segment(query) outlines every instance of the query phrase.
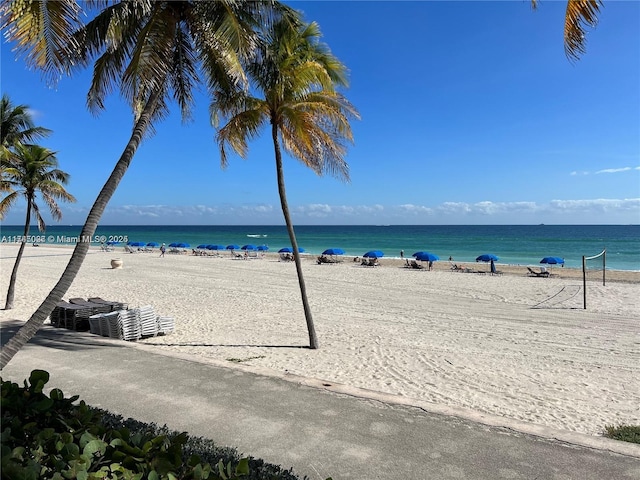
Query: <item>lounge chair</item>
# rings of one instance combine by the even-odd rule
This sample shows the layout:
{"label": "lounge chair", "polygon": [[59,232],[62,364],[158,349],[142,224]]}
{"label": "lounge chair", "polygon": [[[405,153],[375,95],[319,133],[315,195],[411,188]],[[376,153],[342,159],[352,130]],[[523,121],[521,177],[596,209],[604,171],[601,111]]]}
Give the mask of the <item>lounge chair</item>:
{"label": "lounge chair", "polygon": [[547,271],[546,270],[538,272],[529,267],[527,267],[527,268],[529,272],[528,276],[542,277],[547,278],[550,276],[550,273]]}
{"label": "lounge chair", "polygon": [[370,266],[372,267],[379,266],[379,264],[377,260],[377,258],[373,257],[369,258],[363,258],[361,264],[363,266]]}

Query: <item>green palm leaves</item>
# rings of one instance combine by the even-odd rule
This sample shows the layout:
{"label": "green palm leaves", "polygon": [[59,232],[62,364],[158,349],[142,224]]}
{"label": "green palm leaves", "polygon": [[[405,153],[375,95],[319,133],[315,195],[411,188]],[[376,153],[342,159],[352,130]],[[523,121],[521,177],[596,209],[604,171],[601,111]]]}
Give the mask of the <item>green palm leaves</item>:
{"label": "green palm leaves", "polygon": [[64,186],[68,181],[70,175],[57,168],[58,164],[55,152],[43,147],[35,145],[17,145],[14,149],[15,154],[12,161],[2,160],[2,183],[12,192],[0,201],[0,219],[11,207],[19,196],[24,196],[37,220],[39,229],[43,231],[46,227],[36,198],[39,193],[54,219],[59,220],[63,217],[58,204],[59,200],[70,202],[74,202],[75,198],[65,190]]}
{"label": "green palm leaves", "polygon": [[[350,119],[359,118],[358,112],[336,88],[347,85],[345,66],[319,41],[320,33],[317,24],[301,25],[289,20],[283,20],[265,33],[254,56],[248,62],[246,70],[254,88],[249,93],[242,90],[218,90],[211,106],[212,122],[216,126],[223,120],[228,121],[217,133],[223,167],[228,163],[228,146],[242,157],[246,157],[248,140],[255,138],[262,127],[268,124],[277,126],[280,141],[287,152],[320,175],[328,173],[345,180],[349,179],[348,166],[344,159],[347,143],[353,140]],[[261,96],[250,95],[254,91]]]}

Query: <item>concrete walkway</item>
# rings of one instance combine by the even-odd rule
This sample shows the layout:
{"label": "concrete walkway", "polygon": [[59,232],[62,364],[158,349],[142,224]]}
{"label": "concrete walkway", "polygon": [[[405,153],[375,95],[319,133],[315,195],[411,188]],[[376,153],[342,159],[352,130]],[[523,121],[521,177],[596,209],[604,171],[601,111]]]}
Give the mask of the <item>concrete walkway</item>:
{"label": "concrete walkway", "polygon": [[[2,372],[3,379],[22,383],[33,369],[47,370],[52,376],[48,386],[62,389],[66,396],[77,394],[89,404],[118,414],[212,439],[218,444],[236,447],[238,451],[293,470],[301,478],[305,475],[312,479],[475,479],[582,479],[640,479],[640,446],[602,438],[563,432],[468,412],[450,410],[460,416],[435,414],[439,407],[402,405],[403,399],[300,378],[257,375],[246,368],[232,368],[152,353],[154,348],[45,326]],[[2,325],[2,344],[16,329],[16,323],[4,321]]]}

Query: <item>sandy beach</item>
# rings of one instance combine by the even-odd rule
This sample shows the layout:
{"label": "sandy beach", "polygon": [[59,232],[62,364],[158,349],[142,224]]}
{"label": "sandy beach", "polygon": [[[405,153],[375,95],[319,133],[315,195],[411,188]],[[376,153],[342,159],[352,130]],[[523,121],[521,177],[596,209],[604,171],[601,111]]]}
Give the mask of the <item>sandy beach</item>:
{"label": "sandy beach", "polygon": [[[294,263],[280,261],[272,254],[260,259],[234,260],[227,254],[219,258],[151,253],[102,252],[94,246],[65,298],[98,296],[128,303],[130,307],[153,305],[157,314],[175,318],[175,333],[138,341],[158,354],[188,355],[203,361],[255,369],[263,373],[308,377],[401,397],[405,402],[418,401],[465,409],[575,432],[599,436],[606,424],[640,424],[640,272],[607,271],[606,286],[602,285],[602,272],[588,276],[586,311],[583,307],[582,271],[555,267],[551,278],[529,277],[525,266],[496,265],[503,275],[452,272],[448,262],[436,262],[433,271],[406,269],[401,261],[381,258],[379,267],[364,267],[347,257],[343,263],[318,265],[312,255],[302,259],[306,285],[321,349],[307,350],[308,339]],[[59,278],[71,254],[70,247],[27,246],[19,272],[14,310],[0,312],[0,320],[27,320]],[[0,290],[3,302],[18,245],[0,246]],[[111,269],[110,259],[121,258],[125,268]],[[487,264],[466,264],[471,268],[488,271]]]}

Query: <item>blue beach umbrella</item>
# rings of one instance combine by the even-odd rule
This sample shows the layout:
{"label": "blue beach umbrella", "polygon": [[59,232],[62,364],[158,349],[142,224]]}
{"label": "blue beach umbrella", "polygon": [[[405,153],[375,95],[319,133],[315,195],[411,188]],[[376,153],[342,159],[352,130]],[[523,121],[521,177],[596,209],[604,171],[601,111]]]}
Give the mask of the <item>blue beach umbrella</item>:
{"label": "blue beach umbrella", "polygon": [[186,243],[179,243],[175,246],[178,248],[189,248],[190,246],[190,244]]}
{"label": "blue beach umbrella", "polygon": [[564,264],[565,262],[566,261],[562,258],[558,257],[545,257],[539,262],[542,264],[547,264],[551,265],[560,264]]}
{"label": "blue beach umbrella", "polygon": [[257,247],[257,250],[260,251],[268,251],[269,249],[270,248],[266,245],[261,245]]}
{"label": "blue beach umbrella", "polygon": [[236,250],[240,249],[239,245],[235,244],[229,244],[231,245],[227,245],[226,248],[228,250]]}
{"label": "blue beach umbrella", "polygon": [[197,246],[197,249],[206,249],[207,247],[207,245],[205,244],[201,244]]}
{"label": "blue beach umbrella", "polygon": [[345,253],[343,249],[337,248],[329,248],[322,252],[322,255],[342,255]]}
{"label": "blue beach umbrella", "polygon": [[226,247],[224,245],[208,244],[205,248],[209,250],[224,250]]}
{"label": "blue beach umbrella", "polygon": [[176,248],[178,247],[178,243],[174,242],[172,244],[171,242],[168,246],[171,248]]}
{"label": "blue beach umbrella", "polygon": [[256,250],[256,246],[251,244],[247,244],[242,246],[241,249],[246,251],[249,250]]}
{"label": "blue beach umbrella", "polygon": [[158,247],[159,245],[159,243],[155,242],[148,242],[146,245],[146,246],[151,247]]}
{"label": "blue beach umbrella", "polygon": [[419,251],[421,252],[416,252],[413,256],[419,261],[426,261],[431,262],[438,261],[439,257],[436,255],[432,253],[424,251]]}
{"label": "blue beach umbrella", "polygon": [[110,246],[114,245],[118,245],[121,243],[117,241],[107,241],[106,244]]}
{"label": "blue beach umbrella", "polygon": [[369,251],[364,254],[363,253],[363,257],[368,258],[380,258],[384,256],[384,254],[382,251],[376,250],[372,250],[374,251]]}
{"label": "blue beach umbrella", "polygon": [[494,261],[494,262],[498,261],[498,257],[496,255],[492,254],[482,254],[476,258],[476,262],[487,262]]}

